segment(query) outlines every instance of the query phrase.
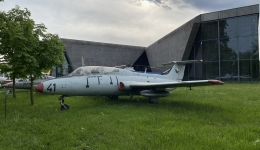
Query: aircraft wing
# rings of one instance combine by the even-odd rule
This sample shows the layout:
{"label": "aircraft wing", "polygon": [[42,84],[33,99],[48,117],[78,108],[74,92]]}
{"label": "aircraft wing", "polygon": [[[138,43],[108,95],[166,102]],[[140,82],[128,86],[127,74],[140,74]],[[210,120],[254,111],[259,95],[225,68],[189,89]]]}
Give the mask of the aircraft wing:
{"label": "aircraft wing", "polygon": [[182,87],[199,86],[203,86],[216,85],[220,85],[224,84],[224,82],[217,80],[198,80],[194,81],[182,81],[164,82],[153,83],[147,82],[133,82],[129,83],[120,82],[120,90],[125,90],[131,88],[144,88],[149,87],[166,88]]}

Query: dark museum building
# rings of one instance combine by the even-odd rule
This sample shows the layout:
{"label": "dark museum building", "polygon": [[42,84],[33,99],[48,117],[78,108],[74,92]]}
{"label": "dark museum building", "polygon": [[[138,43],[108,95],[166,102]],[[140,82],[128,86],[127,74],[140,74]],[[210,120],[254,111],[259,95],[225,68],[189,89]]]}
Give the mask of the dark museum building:
{"label": "dark museum building", "polygon": [[147,47],[112,44],[78,40],[66,39],[62,39],[65,45],[65,56],[68,63],[62,67],[57,67],[52,70],[52,74],[55,76],[65,75],[77,68],[83,65],[94,66],[115,66],[131,64],[136,71],[142,71],[146,68],[143,66],[154,66],[149,71],[158,72],[171,68],[170,66],[164,67],[161,64],[172,61],[202,59],[203,63],[190,64],[186,66],[184,80],[218,79],[225,81],[259,81],[259,58],[258,33],[259,11],[259,5],[248,6],[209,13],[199,15]]}

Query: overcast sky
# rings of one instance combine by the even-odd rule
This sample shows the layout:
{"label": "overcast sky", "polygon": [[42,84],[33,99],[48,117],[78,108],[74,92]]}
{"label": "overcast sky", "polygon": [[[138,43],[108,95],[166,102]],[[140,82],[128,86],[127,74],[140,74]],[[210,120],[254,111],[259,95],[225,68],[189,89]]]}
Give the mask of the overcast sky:
{"label": "overcast sky", "polygon": [[19,5],[21,9],[28,8],[31,12],[31,18],[37,23],[44,23],[48,29],[47,31],[53,34],[58,34],[60,38],[65,38],[82,40],[100,42],[129,45],[142,46],[148,46],[162,37],[180,26],[196,16],[200,14],[250,5],[259,4],[260,0],[217,0],[213,1],[209,0],[5,0],[5,2],[0,2],[0,11],[8,11],[15,7],[15,5]]}

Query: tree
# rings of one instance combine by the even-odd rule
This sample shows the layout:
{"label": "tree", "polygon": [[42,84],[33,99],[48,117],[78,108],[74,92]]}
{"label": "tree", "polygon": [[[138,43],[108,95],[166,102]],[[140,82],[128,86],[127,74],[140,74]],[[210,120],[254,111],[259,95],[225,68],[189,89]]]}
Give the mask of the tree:
{"label": "tree", "polygon": [[36,24],[30,17],[31,14],[29,10],[25,8],[26,9],[21,11],[18,5],[7,13],[3,12],[0,13],[0,55],[2,55],[5,62],[12,68],[8,69],[13,80],[13,97],[16,97],[15,92],[15,77],[25,77],[29,75],[31,82],[31,91],[30,89],[31,104],[34,105],[33,98],[33,81],[41,75],[42,70],[50,69],[54,66],[61,65],[63,61],[63,57],[64,45],[59,39],[58,35],[53,35],[46,32],[46,27],[42,24]]}
{"label": "tree", "polygon": [[64,60],[63,56],[64,46],[63,42],[60,39],[58,35],[54,35],[49,33],[44,34],[45,28],[46,30],[45,25],[41,24],[36,26],[36,30],[34,30],[34,35],[37,37],[41,37],[36,41],[35,50],[33,50],[30,54],[36,59],[36,63],[28,63],[25,72],[30,75],[31,85],[30,93],[31,105],[34,105],[33,94],[33,81],[38,77],[42,75],[41,72],[44,71],[50,70],[53,66],[57,66],[62,65]]}
{"label": "tree", "polygon": [[[13,81],[13,84],[15,84],[15,78],[18,77],[23,77],[25,76],[24,71],[26,68],[23,61],[31,62],[31,59],[34,59],[27,53],[32,49],[30,49],[33,42],[31,39],[32,38],[31,33],[32,35],[31,30],[33,29],[34,21],[29,18],[30,17],[30,13],[27,9],[23,10],[20,10],[18,5],[16,7],[7,13],[3,12],[0,13],[0,38],[1,42],[0,49],[0,55],[2,55],[2,59],[1,60],[7,63],[12,67],[8,70],[5,71],[10,71],[10,75]],[[15,92],[15,88],[13,85],[13,96],[15,99],[16,95]]]}

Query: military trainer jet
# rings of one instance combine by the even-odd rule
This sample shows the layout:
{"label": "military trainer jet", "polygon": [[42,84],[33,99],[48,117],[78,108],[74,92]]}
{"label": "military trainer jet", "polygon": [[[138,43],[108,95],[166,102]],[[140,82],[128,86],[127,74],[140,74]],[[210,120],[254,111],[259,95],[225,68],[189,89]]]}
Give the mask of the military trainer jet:
{"label": "military trainer jet", "polygon": [[[31,87],[31,81],[27,81],[19,80],[15,82],[15,88],[18,89],[30,89]],[[4,83],[3,87],[8,89],[12,89],[13,87],[13,82],[10,82],[5,84]],[[34,87],[35,87],[39,84],[43,82],[44,80],[37,79],[39,80],[35,80],[33,86]]]}
{"label": "military trainer jet", "polygon": [[[19,79],[19,80],[15,82],[15,88],[18,89],[30,89],[31,87],[31,81],[28,80],[30,79],[25,80]],[[56,77],[50,76],[46,73],[42,73],[42,75],[43,75],[41,79],[38,79],[34,80],[33,87],[35,87],[39,84],[47,80],[55,78]],[[2,86],[9,89],[11,89],[13,88],[13,82],[10,82],[5,84]]]}
{"label": "military trainer jet", "polygon": [[7,79],[9,78],[4,74],[0,74],[0,83],[7,83],[12,81]]}
{"label": "military trainer jet", "polygon": [[206,80],[186,81],[182,81],[184,74],[185,66],[187,63],[191,63],[202,62],[202,60],[188,60],[186,61],[173,61],[162,65],[173,65],[173,66],[169,73],[164,75],[143,73],[134,72],[124,69],[114,67],[92,66],[88,66],[80,67],[75,70],[67,76],[46,81],[45,81],[35,87],[36,91],[43,93],[53,94],[57,94],[61,95],[59,99],[61,105],[61,109],[67,109],[70,107],[66,104],[64,104],[64,97],[69,96],[108,96],[113,99],[117,99],[121,95],[129,95],[131,100],[133,95],[141,95],[149,98],[149,103],[157,103],[158,98],[170,95],[169,91],[173,90],[177,87],[205,86],[208,85],[221,85],[225,83],[218,80]]}

